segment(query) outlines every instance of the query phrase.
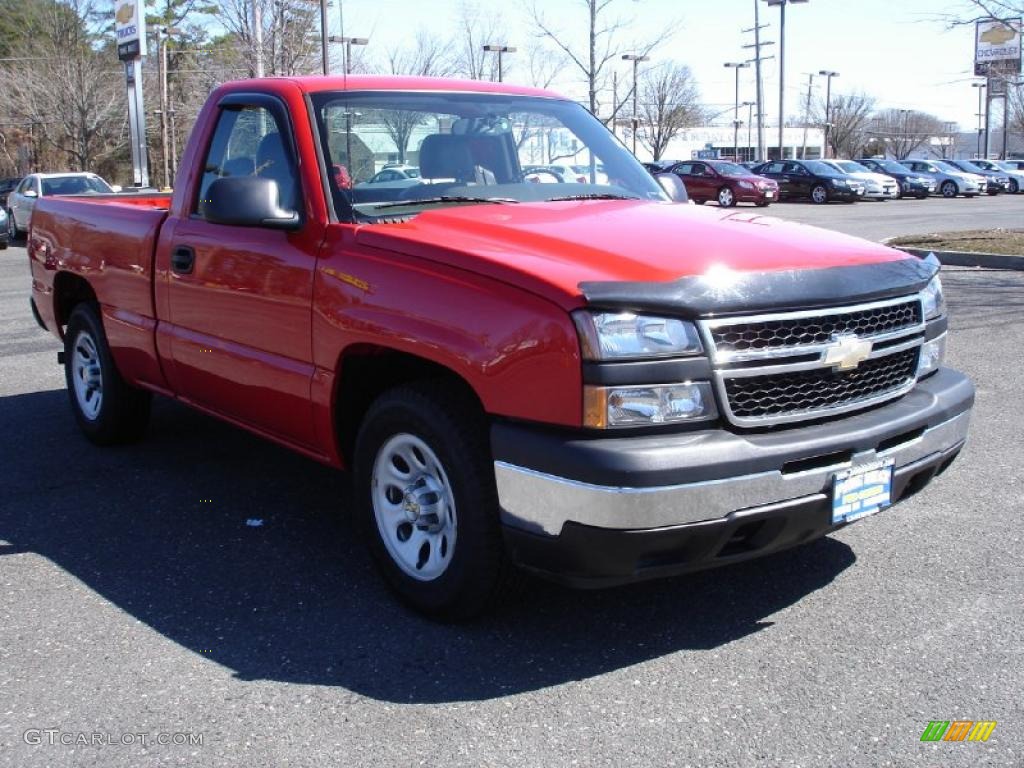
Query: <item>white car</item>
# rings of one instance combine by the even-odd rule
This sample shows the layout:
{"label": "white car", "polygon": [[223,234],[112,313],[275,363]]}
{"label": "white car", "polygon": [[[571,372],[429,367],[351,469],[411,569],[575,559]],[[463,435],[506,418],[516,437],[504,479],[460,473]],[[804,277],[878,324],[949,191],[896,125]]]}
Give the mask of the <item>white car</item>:
{"label": "white car", "polygon": [[987,188],[987,181],[984,177],[973,174],[967,174],[954,167],[943,164],[939,161],[917,160],[905,160],[900,163],[917,174],[933,179],[937,185],[938,194],[946,198],[953,198],[961,194],[966,197],[975,197],[985,192]]}
{"label": "white car", "polygon": [[827,163],[843,173],[861,180],[865,183],[865,199],[885,200],[898,198],[900,194],[898,182],[890,176],[872,171],[865,166],[851,160],[823,160]]}
{"label": "white car", "polygon": [[1012,194],[1016,194],[1024,191],[1024,164],[1020,161],[1007,161],[997,162],[982,160],[973,161],[981,167],[1004,174],[1009,177],[1007,191]]}
{"label": "white car", "polygon": [[7,231],[11,240],[17,238],[30,227],[32,213],[36,200],[40,197],[63,195],[98,194],[109,194],[119,191],[120,187],[113,187],[95,173],[37,173],[26,176],[8,196],[7,207]]}

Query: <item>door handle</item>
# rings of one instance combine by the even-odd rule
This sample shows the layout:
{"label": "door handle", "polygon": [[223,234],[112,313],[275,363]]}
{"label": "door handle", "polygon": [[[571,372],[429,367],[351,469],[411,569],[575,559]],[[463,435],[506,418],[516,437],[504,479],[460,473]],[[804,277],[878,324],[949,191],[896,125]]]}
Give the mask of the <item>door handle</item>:
{"label": "door handle", "polygon": [[188,246],[177,246],[172,250],[171,263],[171,267],[174,272],[180,274],[188,274],[193,271],[195,256],[194,250]]}

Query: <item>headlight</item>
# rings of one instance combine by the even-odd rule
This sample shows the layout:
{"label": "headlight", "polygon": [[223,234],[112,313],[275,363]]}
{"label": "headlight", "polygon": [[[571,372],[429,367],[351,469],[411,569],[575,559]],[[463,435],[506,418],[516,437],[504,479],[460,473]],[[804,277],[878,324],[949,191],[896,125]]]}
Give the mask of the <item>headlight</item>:
{"label": "headlight", "polygon": [[737,182],[739,187],[745,189],[754,189],[755,185],[748,181],[741,181]]}
{"label": "headlight", "polygon": [[947,334],[943,334],[921,346],[917,374],[919,378],[929,374],[937,370],[942,364],[944,360]]}
{"label": "headlight", "polygon": [[831,182],[833,186],[840,187],[845,187],[849,185],[845,180],[839,179],[832,179]]}
{"label": "headlight", "polygon": [[696,327],[691,323],[680,319],[643,315],[627,312],[590,312],[581,310],[572,314],[579,336],[584,359],[593,361],[654,358],[700,354],[702,348]]}
{"label": "headlight", "polygon": [[920,293],[925,321],[940,317],[945,311],[945,306],[943,293],[940,279],[937,275],[931,281],[924,290]]}
{"label": "headlight", "polygon": [[587,385],[584,389],[584,426],[602,429],[613,427],[636,426],[651,426],[712,419],[718,416],[709,382],[686,382],[681,384],[659,385],[642,385],[611,387]]}

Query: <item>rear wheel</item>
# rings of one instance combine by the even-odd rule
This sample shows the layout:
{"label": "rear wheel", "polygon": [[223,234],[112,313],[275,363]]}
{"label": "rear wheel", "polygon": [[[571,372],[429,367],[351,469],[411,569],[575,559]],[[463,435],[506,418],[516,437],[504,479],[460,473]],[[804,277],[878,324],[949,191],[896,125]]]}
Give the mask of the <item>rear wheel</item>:
{"label": "rear wheel", "polygon": [[957,196],[959,192],[958,188],[955,182],[947,180],[941,186],[940,190],[943,197],[948,198],[953,198]]}
{"label": "rear wheel", "polygon": [[811,191],[811,199],[814,204],[823,204],[828,202],[828,192],[825,186],[820,184],[814,186]]}
{"label": "rear wheel", "polygon": [[105,445],[135,440],[142,436],[148,423],[151,397],[149,393],[135,388],[126,383],[117,371],[111,356],[96,303],[79,303],[71,313],[65,335],[65,375],[73,413],[80,427],[88,439],[97,444]]}
{"label": "rear wheel", "polygon": [[736,205],[736,200],[733,191],[728,187],[724,187],[719,190],[717,198],[718,204],[722,207],[732,207]]}
{"label": "rear wheel", "polygon": [[399,596],[416,610],[440,618],[462,618],[480,613],[506,594],[518,574],[505,555],[486,421],[477,404],[468,396],[454,394],[451,387],[437,381],[395,388],[378,397],[367,413],[357,439],[354,466],[355,511],[357,523],[382,574]]}

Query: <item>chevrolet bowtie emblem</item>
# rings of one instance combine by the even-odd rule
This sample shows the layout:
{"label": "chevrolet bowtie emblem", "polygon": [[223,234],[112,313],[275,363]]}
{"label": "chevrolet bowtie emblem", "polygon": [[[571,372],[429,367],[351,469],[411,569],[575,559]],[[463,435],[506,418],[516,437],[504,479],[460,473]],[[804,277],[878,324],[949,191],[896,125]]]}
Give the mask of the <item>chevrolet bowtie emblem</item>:
{"label": "chevrolet bowtie emblem", "polygon": [[852,336],[839,336],[834,338],[832,344],[824,351],[822,360],[825,365],[829,365],[838,370],[852,370],[857,368],[859,364],[869,357],[873,349],[873,342]]}

